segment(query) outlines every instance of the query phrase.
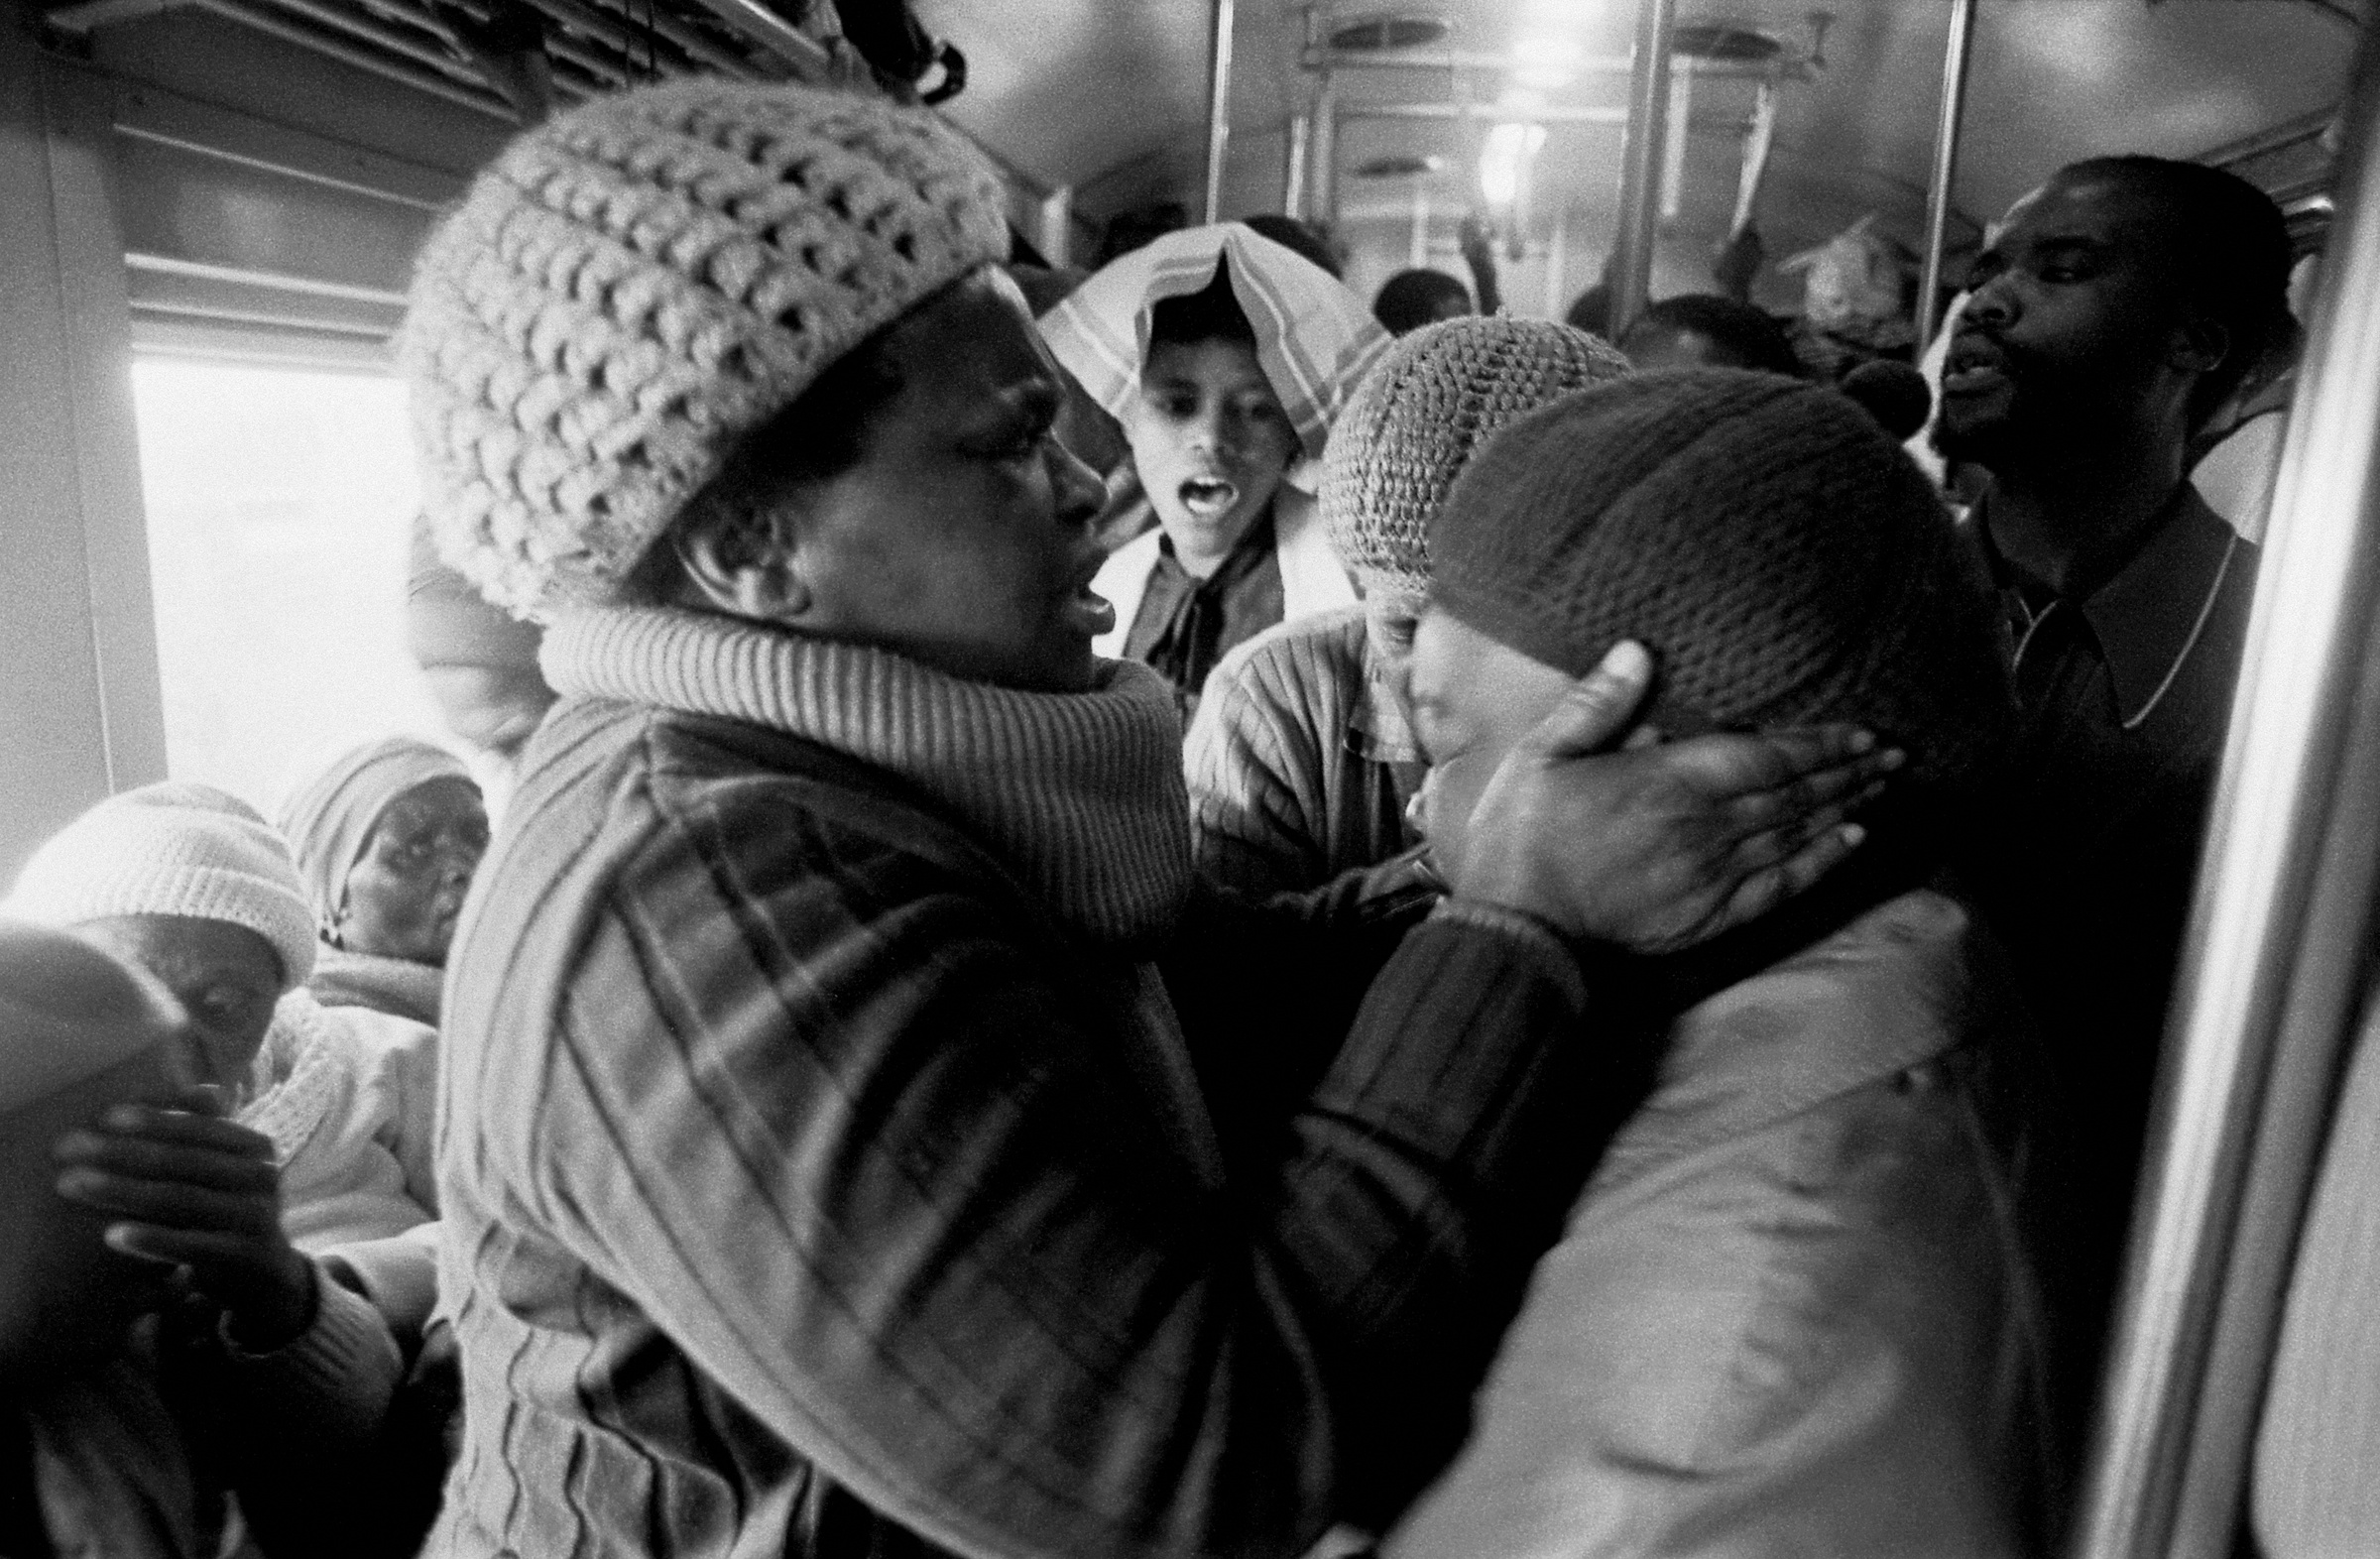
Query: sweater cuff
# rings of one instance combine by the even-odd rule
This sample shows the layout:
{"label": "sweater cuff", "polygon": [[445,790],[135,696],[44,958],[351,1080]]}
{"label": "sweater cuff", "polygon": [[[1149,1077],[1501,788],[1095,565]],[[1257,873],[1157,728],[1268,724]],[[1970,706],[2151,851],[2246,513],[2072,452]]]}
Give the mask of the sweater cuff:
{"label": "sweater cuff", "polygon": [[1587,986],[1580,960],[1568,943],[1543,921],[1524,912],[1483,900],[1448,898],[1438,902],[1429,913],[1429,920],[1479,929],[1529,948],[1538,964],[1560,984],[1574,1011],[1584,1011],[1587,1000]]}
{"label": "sweater cuff", "polygon": [[245,1391],[254,1407],[295,1430],[360,1440],[377,1433],[399,1382],[403,1364],[387,1324],[369,1301],[322,1273],[316,1264],[314,1278],[318,1302],[313,1324],[291,1343],[267,1353],[245,1353],[224,1334],[221,1338],[232,1380]]}

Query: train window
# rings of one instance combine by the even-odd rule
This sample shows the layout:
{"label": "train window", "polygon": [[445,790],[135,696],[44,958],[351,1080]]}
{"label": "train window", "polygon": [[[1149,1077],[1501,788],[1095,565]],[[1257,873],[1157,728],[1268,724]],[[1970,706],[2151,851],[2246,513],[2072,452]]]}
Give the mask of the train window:
{"label": "train window", "polygon": [[340,744],[398,731],[440,737],[437,715],[407,651],[404,611],[408,522],[417,498],[401,385],[390,376],[145,355],[134,362],[133,382],[150,545],[169,770],[173,777],[217,783],[269,809],[299,765]]}

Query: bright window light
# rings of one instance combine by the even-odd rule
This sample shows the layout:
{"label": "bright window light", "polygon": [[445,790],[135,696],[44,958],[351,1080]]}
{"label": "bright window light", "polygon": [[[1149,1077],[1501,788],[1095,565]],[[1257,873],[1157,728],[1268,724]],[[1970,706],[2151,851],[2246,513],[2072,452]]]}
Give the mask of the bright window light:
{"label": "bright window light", "polygon": [[396,731],[446,739],[407,648],[404,610],[410,519],[418,501],[402,386],[392,377],[146,358],[133,366],[170,774],[221,785],[271,813],[299,769],[354,743]]}
{"label": "bright window light", "polygon": [[1574,39],[1555,36],[1525,36],[1514,50],[1513,80],[1521,86],[1541,91],[1556,89],[1569,83],[1577,73],[1584,51]]}
{"label": "bright window light", "polygon": [[1481,160],[1481,184],[1484,197],[1490,206],[1508,206],[1516,200],[1525,166],[1543,144],[1547,133],[1544,125],[1507,122],[1495,124],[1487,135]]}

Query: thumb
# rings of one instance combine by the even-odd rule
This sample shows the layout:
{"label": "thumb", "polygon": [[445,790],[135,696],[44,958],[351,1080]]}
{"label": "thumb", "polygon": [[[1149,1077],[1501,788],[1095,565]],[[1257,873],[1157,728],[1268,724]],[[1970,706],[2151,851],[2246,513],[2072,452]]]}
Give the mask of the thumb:
{"label": "thumb", "polygon": [[1560,702],[1525,739],[1523,747],[1539,756],[1556,760],[1587,756],[1606,749],[1629,729],[1652,684],[1653,665],[1650,654],[1635,641],[1622,641],[1612,647],[1593,672],[1576,682]]}

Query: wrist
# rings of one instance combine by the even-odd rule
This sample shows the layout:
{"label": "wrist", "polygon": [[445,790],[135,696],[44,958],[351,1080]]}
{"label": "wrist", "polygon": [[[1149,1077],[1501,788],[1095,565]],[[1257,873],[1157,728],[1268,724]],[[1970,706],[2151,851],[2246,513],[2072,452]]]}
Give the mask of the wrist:
{"label": "wrist", "polygon": [[254,1355],[273,1353],[292,1344],[313,1325],[320,1307],[319,1279],[314,1263],[291,1250],[291,1263],[282,1279],[261,1295],[226,1308],[223,1325],[224,1339],[240,1353]]}

